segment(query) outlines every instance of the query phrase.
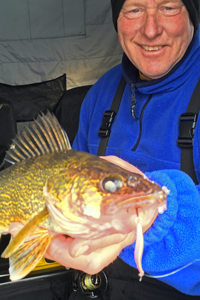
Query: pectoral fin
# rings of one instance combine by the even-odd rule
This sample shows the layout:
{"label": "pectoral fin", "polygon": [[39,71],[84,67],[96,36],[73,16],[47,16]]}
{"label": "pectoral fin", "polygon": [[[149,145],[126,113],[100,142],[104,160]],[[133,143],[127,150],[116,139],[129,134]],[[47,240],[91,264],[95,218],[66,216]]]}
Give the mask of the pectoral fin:
{"label": "pectoral fin", "polygon": [[54,235],[54,234],[49,235],[49,231],[41,229],[43,230],[38,230],[34,232],[34,236],[29,237],[27,241],[23,241],[25,242],[9,257],[10,268],[9,269],[10,275],[10,279],[13,281],[18,280],[24,277],[32,271],[43,256],[47,249]]}
{"label": "pectoral fin", "polygon": [[12,238],[7,248],[3,251],[2,257],[9,258],[10,266],[10,280],[17,280],[22,278],[32,271],[39,261],[43,256],[47,249],[54,234],[49,234],[49,231],[46,229],[40,229],[42,228],[37,229],[44,219],[49,216],[48,210],[46,208],[27,223],[17,234],[14,238]]}
{"label": "pectoral fin", "polygon": [[47,208],[45,208],[45,209],[28,222],[18,233],[10,242],[9,244],[2,254],[1,257],[6,258],[10,257],[18,248],[23,242],[27,237],[31,236],[34,231],[49,214]]}

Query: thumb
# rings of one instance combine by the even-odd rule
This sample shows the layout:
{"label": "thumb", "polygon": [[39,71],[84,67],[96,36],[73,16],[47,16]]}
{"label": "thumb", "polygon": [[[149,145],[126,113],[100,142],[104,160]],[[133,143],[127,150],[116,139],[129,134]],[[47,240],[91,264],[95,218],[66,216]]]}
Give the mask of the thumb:
{"label": "thumb", "polygon": [[120,244],[125,246],[135,241],[135,233],[134,231],[128,234],[123,234],[119,233],[117,234],[113,234],[109,236],[105,236],[105,237],[99,239],[91,240],[75,239],[71,244],[69,250],[70,255],[73,257],[77,257],[84,254],[88,255],[91,253],[96,251],[96,250],[108,247],[111,245],[118,245]]}

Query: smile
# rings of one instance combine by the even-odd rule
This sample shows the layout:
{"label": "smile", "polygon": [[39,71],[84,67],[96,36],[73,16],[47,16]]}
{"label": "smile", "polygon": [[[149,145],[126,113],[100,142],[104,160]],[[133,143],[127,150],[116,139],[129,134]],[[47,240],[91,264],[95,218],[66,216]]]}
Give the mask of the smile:
{"label": "smile", "polygon": [[162,48],[162,46],[152,46],[154,47],[150,46],[145,46],[141,45],[142,48],[148,51],[154,51],[158,50]]}

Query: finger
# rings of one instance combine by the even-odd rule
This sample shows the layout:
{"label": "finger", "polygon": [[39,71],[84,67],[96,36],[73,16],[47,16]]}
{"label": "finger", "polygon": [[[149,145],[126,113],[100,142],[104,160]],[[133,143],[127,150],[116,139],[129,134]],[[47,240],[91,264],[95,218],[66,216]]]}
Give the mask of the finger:
{"label": "finger", "polygon": [[114,261],[118,256],[122,249],[129,245],[133,243],[135,239],[135,234],[131,233],[127,235],[127,236],[121,243],[113,245],[108,246],[108,247],[97,250],[91,254],[90,260],[88,260],[88,263],[84,271],[85,272],[92,275],[97,273]]}
{"label": "finger", "polygon": [[80,255],[84,254],[88,254],[98,249],[104,248],[109,246],[121,243],[127,236],[127,234],[123,234],[119,233],[117,234],[113,234],[109,236],[107,236],[103,238],[93,240],[75,239],[72,243],[69,250],[70,255],[74,257],[78,257]]}
{"label": "finger", "polygon": [[144,176],[144,173],[139,170],[138,168],[123,160],[118,157],[114,156],[101,156],[100,158],[104,159],[113,163],[123,168],[124,169],[125,169],[134,173],[137,173]]}
{"label": "finger", "polygon": [[77,257],[72,257],[69,252],[68,248],[69,249],[74,239],[69,238],[65,238],[65,237],[61,235],[54,238],[49,247],[45,255],[48,258],[56,261],[64,266],[69,267],[83,271],[89,274],[94,274],[100,272],[102,269],[113,261],[124,247],[132,243],[135,239],[134,233],[129,233],[126,237],[121,243],[116,244],[103,248],[95,250],[97,251],[92,252],[88,255],[81,255]]}
{"label": "finger", "polygon": [[66,267],[68,267],[80,270],[85,270],[88,262],[87,263],[86,259],[81,256],[77,258],[72,257],[69,252],[69,250],[70,246],[73,241],[73,239],[69,237],[66,238],[65,236],[61,235],[56,235],[53,239],[44,256],[49,259],[57,262]]}

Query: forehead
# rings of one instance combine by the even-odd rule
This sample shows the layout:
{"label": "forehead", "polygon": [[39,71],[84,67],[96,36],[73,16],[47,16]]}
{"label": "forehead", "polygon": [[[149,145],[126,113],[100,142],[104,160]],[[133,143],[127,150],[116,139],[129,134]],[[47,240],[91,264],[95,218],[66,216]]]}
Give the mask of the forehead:
{"label": "forehead", "polygon": [[170,2],[172,4],[176,3],[179,4],[183,4],[181,0],[126,0],[124,3],[124,5],[140,5],[153,6],[157,6],[163,4],[169,4],[170,6]]}

